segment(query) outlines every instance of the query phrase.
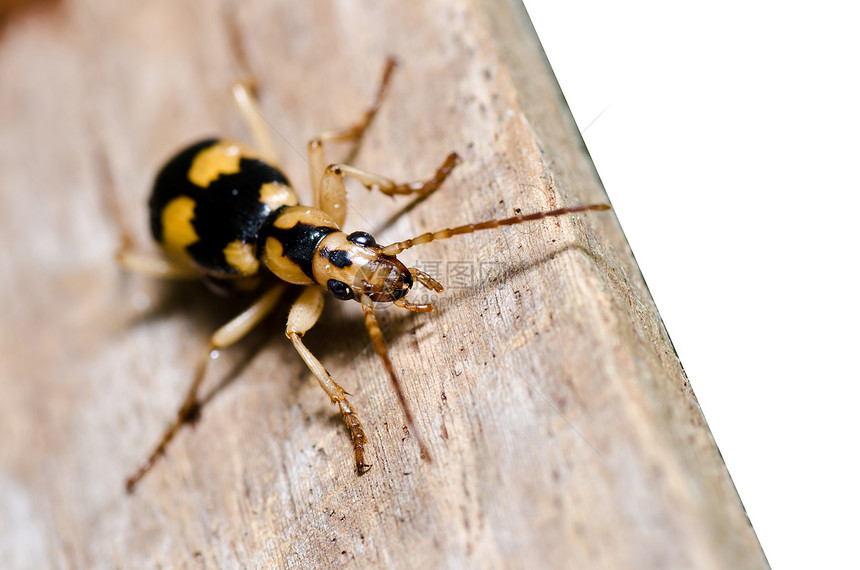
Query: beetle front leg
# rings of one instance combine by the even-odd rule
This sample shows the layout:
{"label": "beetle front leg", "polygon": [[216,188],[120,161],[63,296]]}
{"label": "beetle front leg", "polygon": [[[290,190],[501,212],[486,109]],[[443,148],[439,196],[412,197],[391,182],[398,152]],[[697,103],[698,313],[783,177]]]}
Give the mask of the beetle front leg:
{"label": "beetle front leg", "polygon": [[320,182],[320,189],[318,193],[319,202],[316,206],[331,216],[341,226],[346,217],[346,190],[343,179],[346,174],[356,179],[369,190],[377,190],[389,196],[400,195],[423,195],[428,194],[436,190],[448,176],[453,169],[461,160],[457,153],[450,153],[443,163],[430,178],[413,182],[399,183],[389,178],[344,164],[333,164],[326,167]]}
{"label": "beetle front leg", "polygon": [[346,392],[331,377],[322,364],[310,351],[301,340],[303,335],[316,323],[322,311],[324,303],[324,294],[322,289],[318,287],[308,287],[295,302],[290,311],[285,335],[291,340],[297,351],[332,402],[337,405],[349,431],[353,445],[357,474],[363,474],[370,469],[371,465],[365,462],[364,451],[367,439],[359,418],[346,397]]}

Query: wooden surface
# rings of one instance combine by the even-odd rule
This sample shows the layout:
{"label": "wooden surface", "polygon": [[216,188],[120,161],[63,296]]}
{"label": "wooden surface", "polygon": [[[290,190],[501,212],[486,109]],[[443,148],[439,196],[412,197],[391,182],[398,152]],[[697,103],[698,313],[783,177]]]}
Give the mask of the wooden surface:
{"label": "wooden surface", "polygon": [[371,472],[357,478],[343,422],[284,337],[282,315],[224,354],[211,369],[204,389],[210,400],[197,426],[184,430],[133,496],[126,496],[122,483],[174,414],[208,334],[242,307],[243,301],[215,297],[199,284],[170,285],[121,274],[112,260],[124,228],[141,247],[151,247],[144,207],[155,170],[179,146],[213,132],[246,137],[228,94],[230,82],[250,71],[256,78],[286,171],[305,198],[308,182],[303,146],[317,131],[348,125],[365,107],[387,54],[401,60],[388,98],[355,164],[402,180],[425,176],[453,149],[465,160],[441,190],[415,207],[352,187],[347,228],[374,231],[383,243],[454,224],[607,199],[520,5],[509,1],[369,2],[146,2],[133,4],[70,0],[37,11],[17,13],[0,32],[0,260],[0,431],[0,558],[6,568],[180,567],[759,568],[768,566],[683,371],[613,213],[595,213],[459,238],[413,250],[403,259],[429,269],[436,262],[449,289],[431,316],[384,310],[379,316],[417,421],[435,460],[423,463],[369,342],[357,304],[332,301],[306,342],[351,394],[368,432]]}

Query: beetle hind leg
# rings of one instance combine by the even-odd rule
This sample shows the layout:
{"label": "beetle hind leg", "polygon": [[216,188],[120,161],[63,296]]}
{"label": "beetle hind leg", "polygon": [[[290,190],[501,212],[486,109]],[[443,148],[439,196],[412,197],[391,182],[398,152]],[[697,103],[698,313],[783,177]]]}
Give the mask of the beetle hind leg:
{"label": "beetle hind leg", "polygon": [[126,489],[130,494],[145,474],[151,470],[158,458],[164,454],[168,445],[184,425],[198,419],[201,407],[198,393],[210,361],[215,355],[215,351],[228,347],[244,337],[266,316],[272,312],[286,289],[285,285],[278,284],[267,291],[250,306],[216,331],[212,336],[206,351],[201,356],[193,380],[175,417],[165,430],[158,443],[149,455],[126,481]]}
{"label": "beetle hind leg", "polygon": [[189,264],[184,264],[167,257],[153,253],[141,252],[123,247],[116,255],[117,263],[126,271],[152,277],[164,279],[196,279],[200,278],[200,272]]}

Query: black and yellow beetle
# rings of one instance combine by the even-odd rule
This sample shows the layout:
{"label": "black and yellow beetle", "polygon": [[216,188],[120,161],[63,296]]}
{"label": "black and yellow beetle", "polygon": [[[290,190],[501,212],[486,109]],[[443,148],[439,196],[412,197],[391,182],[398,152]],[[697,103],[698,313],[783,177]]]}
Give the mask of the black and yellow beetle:
{"label": "black and yellow beetle", "polygon": [[440,294],[443,285],[417,268],[408,268],[394,256],[407,248],[452,236],[576,212],[609,209],[607,204],[585,205],[454,227],[381,247],[369,233],[358,231],[348,235],[340,230],[346,216],[345,174],[353,177],[369,189],[377,189],[389,195],[425,194],[436,190],[461,159],[452,152],[429,180],[404,184],[343,164],[327,164],[324,153],[324,141],[358,141],[372,120],[384,96],[395,64],[389,59],[376,98],[357,125],[342,131],[324,133],[310,142],[307,149],[315,205],[302,207],[286,176],[274,164],[272,144],[249,86],[239,83],[233,86],[234,99],[256,142],[256,150],[234,141],[210,139],[192,144],[169,161],[158,174],[149,204],[152,233],[165,255],[156,255],[124,250],[119,253],[120,264],[128,270],[164,278],[204,277],[212,283],[243,289],[257,288],[268,273],[277,278],[250,307],[216,331],[212,336],[179,412],[145,462],[126,481],[130,492],[162,453],[179,429],[199,412],[197,393],[213,351],[235,344],[275,308],[289,284],[307,286],[291,307],[285,333],[329,397],[338,406],[350,432],[358,474],[371,468],[364,456],[366,436],[357,415],[344,392],[302,341],[302,337],[317,321],[322,311],[326,289],[340,300],[359,300],[364,313],[366,327],[395,389],[408,426],[426,460],[431,457],[412,419],[374,314],[374,303],[387,302],[411,311],[432,311],[432,304],[411,304],[405,296],[416,282]]}

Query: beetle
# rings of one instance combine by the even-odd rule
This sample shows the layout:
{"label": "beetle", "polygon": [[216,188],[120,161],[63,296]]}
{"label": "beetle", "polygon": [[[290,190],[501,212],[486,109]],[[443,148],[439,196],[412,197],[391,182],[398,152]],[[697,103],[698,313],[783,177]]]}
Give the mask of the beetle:
{"label": "beetle", "polygon": [[375,304],[388,303],[415,312],[433,311],[432,303],[413,304],[405,297],[416,282],[436,293],[443,293],[443,285],[422,270],[405,266],[396,256],[408,248],[468,233],[578,212],[608,210],[608,204],[589,204],[447,228],[383,246],[369,233],[358,231],[347,234],[341,230],[346,214],[345,176],[351,176],[370,190],[375,189],[389,195],[426,195],[438,189],[461,159],[456,153],[449,154],[429,179],[405,184],[344,164],[328,164],[323,146],[330,141],[350,141],[357,144],[377,112],[389,85],[396,61],[388,59],[373,102],[355,125],[343,130],[325,132],[307,143],[314,206],[302,206],[286,175],[275,164],[273,146],[250,84],[240,82],[233,85],[233,98],[255,141],[255,149],[236,141],[214,138],[193,143],[171,158],[157,174],[149,204],[151,230],[163,253],[151,254],[125,249],[118,253],[119,264],[127,270],[163,278],[203,278],[214,285],[230,289],[252,290],[269,283],[250,306],[213,333],[179,410],[148,457],[125,482],[129,493],[152,467],[182,426],[199,415],[198,391],[210,360],[219,350],[236,343],[277,307],[289,284],[305,287],[289,310],[285,334],[333,403],[337,405],[349,432],[358,475],[370,469],[365,457],[367,438],[358,415],[344,391],[301,340],[322,313],[326,291],[338,299],[359,301],[369,335],[390,379],[408,427],[415,438],[423,459],[431,460],[429,450],[416,428],[374,312]]}

